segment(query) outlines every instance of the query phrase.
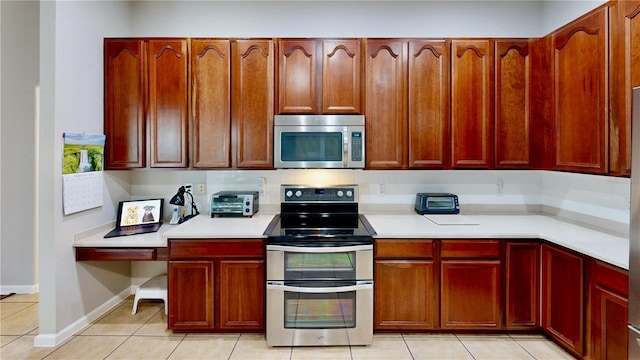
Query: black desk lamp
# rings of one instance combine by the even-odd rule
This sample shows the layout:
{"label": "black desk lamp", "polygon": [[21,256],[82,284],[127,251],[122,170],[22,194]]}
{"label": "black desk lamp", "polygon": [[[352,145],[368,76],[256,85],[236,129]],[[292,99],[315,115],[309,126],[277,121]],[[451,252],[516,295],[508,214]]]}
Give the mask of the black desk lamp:
{"label": "black desk lamp", "polygon": [[178,191],[171,199],[169,203],[174,205],[172,219],[171,217],[170,224],[178,224],[183,222],[184,220],[182,212],[182,208],[185,204],[184,196],[185,192],[184,186],[181,186]]}
{"label": "black desk lamp", "polygon": [[[173,216],[169,224],[178,224],[186,221],[198,215],[199,213],[194,200],[193,196],[190,192],[186,191],[184,186],[180,186],[177,193],[171,199],[169,203],[175,205],[173,212]],[[183,216],[181,209],[185,204],[185,193],[189,195],[191,199],[191,215]]]}

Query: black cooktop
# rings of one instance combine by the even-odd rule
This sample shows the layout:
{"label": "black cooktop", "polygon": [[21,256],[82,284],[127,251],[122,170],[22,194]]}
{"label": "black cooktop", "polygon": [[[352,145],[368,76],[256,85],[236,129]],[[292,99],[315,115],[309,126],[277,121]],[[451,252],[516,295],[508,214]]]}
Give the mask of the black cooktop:
{"label": "black cooktop", "polygon": [[294,246],[336,246],[364,244],[373,244],[372,236],[377,234],[364,215],[358,213],[358,189],[356,185],[346,185],[321,188],[291,185],[282,185],[281,190],[281,212],[271,222],[264,233],[267,237],[267,244],[276,244]]}
{"label": "black cooktop", "polygon": [[373,243],[373,236],[377,234],[364,215],[360,214],[355,214],[355,216],[340,216],[332,215],[326,216],[300,215],[300,218],[292,219],[290,215],[284,214],[280,214],[275,216],[263,234],[267,236],[267,244],[276,245],[309,246],[342,246],[346,244],[353,245],[361,244],[365,245]]}

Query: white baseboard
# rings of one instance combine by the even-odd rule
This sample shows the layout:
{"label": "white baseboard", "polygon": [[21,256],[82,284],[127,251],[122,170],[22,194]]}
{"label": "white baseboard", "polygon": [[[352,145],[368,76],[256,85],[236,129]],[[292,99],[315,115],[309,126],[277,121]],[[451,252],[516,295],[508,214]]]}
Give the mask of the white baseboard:
{"label": "white baseboard", "polygon": [[33,285],[0,285],[0,294],[8,294],[12,293],[19,294],[33,294],[39,292],[39,286],[40,285],[37,284]]}
{"label": "white baseboard", "polygon": [[134,293],[136,287],[132,286],[126,289],[83,317],[71,324],[61,331],[55,334],[38,334],[34,340],[34,347],[54,347],[59,345],[93,321],[97,319],[110,310],[121,303],[125,298]]}

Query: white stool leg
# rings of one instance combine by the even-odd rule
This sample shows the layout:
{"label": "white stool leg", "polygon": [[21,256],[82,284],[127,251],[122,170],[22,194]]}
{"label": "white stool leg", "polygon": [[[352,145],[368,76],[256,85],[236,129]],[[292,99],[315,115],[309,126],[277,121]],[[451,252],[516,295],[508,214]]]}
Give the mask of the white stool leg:
{"label": "white stool leg", "polygon": [[136,294],[135,294],[133,306],[132,310],[132,314],[136,314],[137,310],[138,303],[139,299],[138,291],[136,289]]}

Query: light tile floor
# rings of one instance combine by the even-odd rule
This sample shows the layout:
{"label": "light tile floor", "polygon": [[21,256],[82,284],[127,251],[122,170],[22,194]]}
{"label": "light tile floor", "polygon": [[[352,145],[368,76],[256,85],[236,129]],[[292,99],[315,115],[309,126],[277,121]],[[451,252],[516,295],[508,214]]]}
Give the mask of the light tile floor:
{"label": "light tile floor", "polygon": [[573,358],[542,335],[471,335],[417,334],[376,334],[372,346],[314,347],[267,347],[263,334],[174,334],[166,329],[166,319],[162,301],[141,300],[136,316],[131,314],[133,296],[125,299],[122,303],[57,347],[52,348],[32,346],[38,331],[38,294],[30,295],[14,295],[0,301],[0,360],[42,359],[92,359],[236,359],[267,360],[274,359],[299,360],[329,359],[333,360],[384,359],[402,360],[407,359],[527,359],[552,360]]}

